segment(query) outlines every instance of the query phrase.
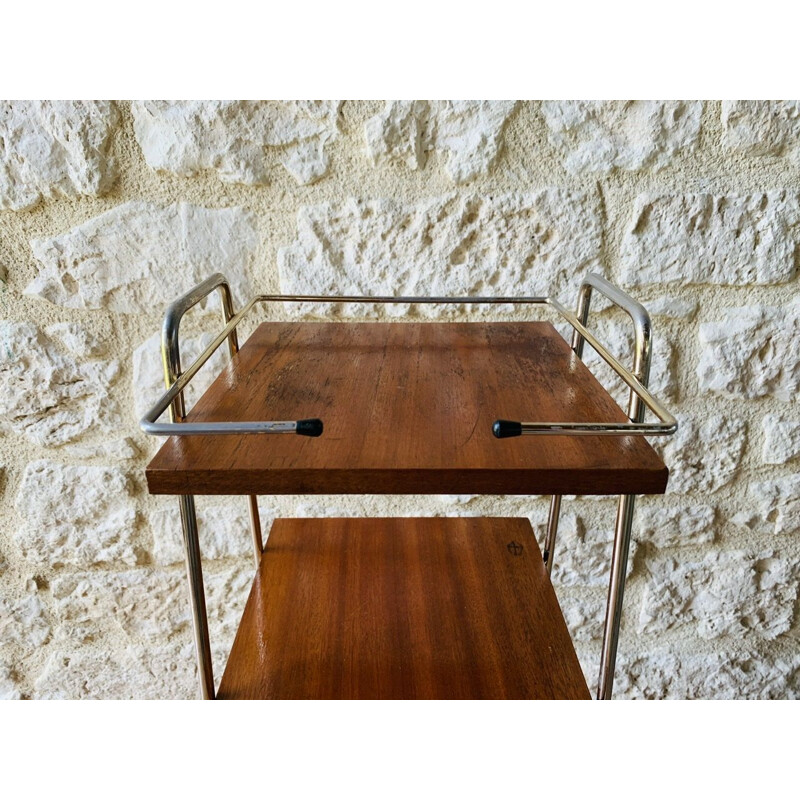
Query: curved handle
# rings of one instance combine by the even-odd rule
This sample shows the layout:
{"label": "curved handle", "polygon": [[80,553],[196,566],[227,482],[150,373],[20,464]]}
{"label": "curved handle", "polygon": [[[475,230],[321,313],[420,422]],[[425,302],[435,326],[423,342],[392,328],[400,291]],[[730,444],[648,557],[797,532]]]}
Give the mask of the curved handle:
{"label": "curved handle", "polygon": [[[650,315],[643,305],[601,276],[590,272],[582,282],[579,294],[576,316],[583,326],[587,326],[592,291],[597,290],[628,314],[634,324],[635,334],[635,352],[632,373],[646,389],[648,385],[652,352],[652,325]],[[637,394],[631,390],[629,402],[628,415],[633,422],[643,422],[645,408]],[[580,330],[574,329],[571,347],[578,357],[582,359],[585,339]]]}

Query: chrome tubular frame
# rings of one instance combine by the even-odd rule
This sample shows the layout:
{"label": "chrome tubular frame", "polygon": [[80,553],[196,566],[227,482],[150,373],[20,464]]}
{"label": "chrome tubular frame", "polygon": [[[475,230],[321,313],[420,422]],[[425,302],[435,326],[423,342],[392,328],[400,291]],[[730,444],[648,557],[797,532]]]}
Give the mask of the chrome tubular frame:
{"label": "chrome tubular frame", "polygon": [[[603,435],[666,436],[674,434],[678,426],[676,419],[648,390],[652,333],[650,319],[645,308],[600,276],[589,273],[581,287],[576,315],[569,311],[556,300],[548,297],[433,297],[257,295],[235,313],[229,283],[222,274],[216,273],[170,305],[163,324],[162,347],[166,392],[139,422],[144,433],[159,436],[302,433],[315,436],[323,430],[320,420],[229,422],[187,422],[183,391],[195,375],[226,339],[231,359],[238,351],[237,326],[257,303],[304,302],[380,304],[544,305],[552,308],[573,327],[572,350],[580,358],[587,341],[630,389],[628,423],[611,422],[581,423],[530,422],[512,423],[516,432],[507,435]],[[610,699],[611,695],[635,496],[621,495],[617,515],[597,698]],[[213,699],[215,694],[194,498],[189,495],[179,497],[201,692],[203,699]],[[593,288],[601,292],[629,314],[635,326],[636,338],[633,372],[626,369],[586,327]],[[181,370],[179,328],[184,314],[216,289],[221,292],[224,327],[187,369]],[[551,499],[544,554],[547,570],[551,572],[562,497],[554,494]],[[251,528],[256,567],[264,550],[256,496],[249,495]],[[658,422],[644,423],[645,408],[657,416]],[[169,408],[170,423],[157,420]]]}

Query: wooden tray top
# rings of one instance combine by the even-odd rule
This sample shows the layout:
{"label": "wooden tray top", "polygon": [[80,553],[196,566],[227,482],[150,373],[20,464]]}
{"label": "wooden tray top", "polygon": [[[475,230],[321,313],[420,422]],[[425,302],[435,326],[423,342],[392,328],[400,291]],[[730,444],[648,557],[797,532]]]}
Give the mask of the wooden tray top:
{"label": "wooden tray top", "polygon": [[626,416],[550,323],[274,323],[260,325],[187,416],[195,421],[323,419],[325,431],[319,439],[293,435],[238,435],[169,437],[145,471],[152,494],[441,494],[657,494],[665,492],[669,470],[643,437],[573,436],[528,436],[496,440],[491,425],[498,418],[524,421],[575,422],[626,421]]}

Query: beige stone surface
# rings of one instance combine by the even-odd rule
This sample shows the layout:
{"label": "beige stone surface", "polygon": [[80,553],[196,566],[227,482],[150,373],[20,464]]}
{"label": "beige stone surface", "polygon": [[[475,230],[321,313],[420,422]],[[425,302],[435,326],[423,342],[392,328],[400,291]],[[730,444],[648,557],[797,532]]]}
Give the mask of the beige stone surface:
{"label": "beige stone surface", "polygon": [[[676,438],[656,444],[671,471],[669,494],[639,503],[623,618],[616,695],[620,697],[799,697],[796,606],[800,557],[796,432],[800,357],[797,330],[800,166],[792,101],[604,103],[431,103],[325,102],[269,104],[207,102],[16,107],[11,137],[24,160],[12,166],[0,155],[0,317],[6,333],[0,355],[0,698],[196,697],[197,688],[175,503],[147,496],[143,470],[156,445],[138,432],[137,413],[161,392],[157,339],[166,303],[212,271],[228,273],[238,302],[256,290],[493,293],[552,292],[573,308],[580,279],[590,268],[627,287],[652,312],[655,337],[653,383],[681,422]],[[567,496],[554,560],[558,594],[590,684],[596,680],[615,500]],[[198,498],[215,674],[219,680],[253,570],[245,501],[241,498]],[[428,496],[261,497],[265,530],[274,516],[483,514],[527,516],[543,541],[548,498]],[[243,325],[243,341],[258,320],[351,315],[486,318],[486,311],[271,307]],[[181,328],[187,361],[221,324],[216,297],[188,314]],[[590,325],[623,355],[629,351],[628,321],[596,297]],[[496,309],[505,318],[528,319],[538,312]],[[0,137],[10,121],[0,113]]]}
{"label": "beige stone surface", "polygon": [[131,104],[137,141],[149,166],[184,176],[191,176],[201,171],[212,170],[225,182],[258,185],[267,183],[271,164],[278,160],[300,184],[309,184],[323,176],[328,168],[328,158],[325,148],[327,142],[336,137],[339,102],[333,101],[139,101]]}
{"label": "beige stone surface", "polygon": [[214,272],[224,272],[239,302],[253,293],[250,281],[258,239],[253,216],[241,208],[212,209],[182,202],[165,206],[139,201],[129,201],[58,236],[31,240],[31,248],[40,266],[35,279],[25,288],[26,292],[67,308],[105,309],[123,313],[144,313],[165,306],[165,300],[174,299]]}
{"label": "beige stone surface", "polygon": [[113,183],[115,175],[114,165],[109,153],[110,140],[118,120],[117,111],[112,103],[100,101],[42,101],[18,100],[0,102],[0,209],[24,210],[37,205],[41,200],[67,196],[104,194]]}

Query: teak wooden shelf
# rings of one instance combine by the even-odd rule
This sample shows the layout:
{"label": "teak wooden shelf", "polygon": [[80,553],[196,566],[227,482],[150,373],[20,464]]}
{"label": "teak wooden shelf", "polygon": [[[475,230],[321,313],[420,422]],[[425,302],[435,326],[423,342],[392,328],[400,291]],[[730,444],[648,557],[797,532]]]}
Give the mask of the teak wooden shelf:
{"label": "teak wooden shelf", "polygon": [[528,519],[434,518],[394,519],[278,519],[273,525],[217,695],[221,699],[316,699],[320,698],[405,699],[526,699],[589,699],[590,694]]}
{"label": "teak wooden shelf", "polygon": [[[217,696],[223,698],[586,698],[590,697],[550,580],[562,494],[620,494],[598,696],[610,698],[635,494],[664,493],[669,472],[643,435],[670,435],[678,424],[647,390],[651,329],[645,309],[599,277],[590,275],[583,284],[577,316],[548,298],[501,298],[505,301],[552,305],[576,330],[571,347],[548,322],[382,322],[367,323],[263,322],[239,349],[235,326],[254,303],[311,298],[260,297],[235,314],[225,278],[215,275],[170,307],[164,327],[166,393],[141,423],[147,432],[170,436],[146,469],[149,492],[180,497],[202,696],[215,697],[193,494],[239,494],[249,496],[257,573]],[[552,494],[544,557],[527,520],[477,518],[276,520],[264,549],[256,503],[257,494]],[[635,325],[638,351],[630,373],[585,329],[592,289],[600,290],[629,313]],[[183,313],[216,288],[222,292],[226,326],[192,366],[181,369],[177,331]],[[627,416],[580,359],[587,340],[632,389]],[[187,414],[182,391],[202,364],[227,339],[232,360]],[[500,298],[347,298],[357,302],[501,302]],[[644,423],[645,406],[658,417],[659,423]],[[156,421],[169,406],[172,423]],[[305,436],[273,436],[269,433],[299,433]]]}
{"label": "teak wooden shelf", "polygon": [[667,482],[667,469],[643,438],[552,436],[497,440],[491,433],[495,418],[596,422],[628,419],[550,323],[307,323],[262,323],[187,416],[187,421],[260,420],[267,414],[278,419],[319,416],[324,420],[324,436],[312,437],[203,436],[170,438],[146,469],[148,488],[153,494],[297,494],[304,493],[411,494],[472,493],[541,495],[557,493],[586,494],[663,493]]}

